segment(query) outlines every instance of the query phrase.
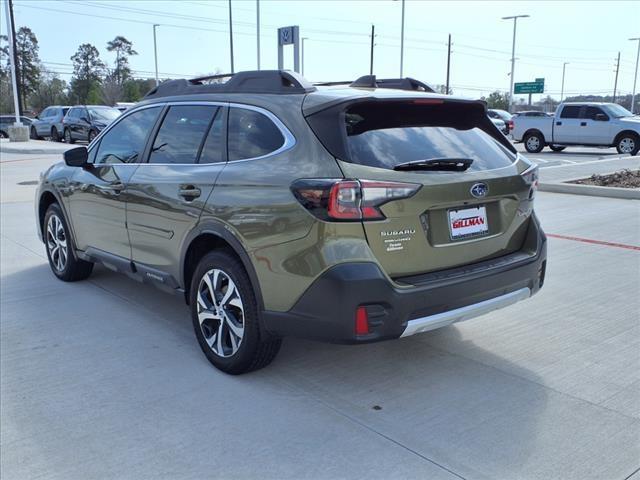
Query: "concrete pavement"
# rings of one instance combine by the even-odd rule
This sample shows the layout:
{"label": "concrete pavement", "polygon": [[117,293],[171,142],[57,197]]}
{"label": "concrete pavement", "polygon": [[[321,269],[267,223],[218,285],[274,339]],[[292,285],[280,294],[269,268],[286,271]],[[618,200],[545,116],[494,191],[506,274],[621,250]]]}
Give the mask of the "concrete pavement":
{"label": "concrete pavement", "polygon": [[328,345],[287,338],[280,355],[269,368],[240,377],[229,377],[213,369],[202,355],[193,334],[186,305],[179,299],[99,267],[88,281],[68,285],[55,279],[46,264],[44,248],[35,235],[32,185],[16,185],[19,179],[37,179],[38,171],[53,159],[37,157],[13,161],[8,157],[2,161],[0,340],[1,473],[3,479],[280,478],[574,479],[628,479],[640,465],[640,250],[627,247],[640,246],[640,201],[539,193],[536,208],[549,237],[549,260],[546,285],[537,297],[484,317],[407,339],[357,347]]}

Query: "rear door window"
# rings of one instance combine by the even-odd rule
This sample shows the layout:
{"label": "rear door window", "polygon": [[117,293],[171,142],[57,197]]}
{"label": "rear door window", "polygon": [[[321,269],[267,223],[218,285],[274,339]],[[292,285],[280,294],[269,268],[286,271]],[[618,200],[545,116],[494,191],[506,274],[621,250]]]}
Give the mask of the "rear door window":
{"label": "rear door window", "polygon": [[97,164],[105,164],[136,163],[140,162],[146,145],[147,139],[155,124],[161,110],[160,106],[143,109],[133,113],[125,117],[104,134],[100,142],[95,162]]}
{"label": "rear door window", "polygon": [[421,160],[466,158],[474,160],[469,170],[486,170],[509,166],[515,157],[483,130],[481,120],[473,121],[470,113],[465,117],[461,107],[431,106],[427,107],[405,104],[384,106],[374,103],[365,103],[350,108],[345,114],[348,153],[352,162],[373,167],[393,169],[397,164]]}
{"label": "rear door window", "polygon": [[213,106],[191,105],[183,105],[181,106],[172,106],[166,114],[153,144],[149,157],[149,163],[174,164],[193,164],[197,162],[199,151],[206,134],[219,107]]}
{"label": "rear door window", "polygon": [[285,140],[283,135],[277,126],[265,115],[257,111],[241,108],[231,108],[229,112],[228,127],[228,153],[229,161],[259,157],[264,156],[277,150],[284,144]]}
{"label": "rear door window", "polygon": [[571,119],[575,119],[579,118],[580,114],[581,106],[570,105],[564,107],[561,113],[561,118]]}

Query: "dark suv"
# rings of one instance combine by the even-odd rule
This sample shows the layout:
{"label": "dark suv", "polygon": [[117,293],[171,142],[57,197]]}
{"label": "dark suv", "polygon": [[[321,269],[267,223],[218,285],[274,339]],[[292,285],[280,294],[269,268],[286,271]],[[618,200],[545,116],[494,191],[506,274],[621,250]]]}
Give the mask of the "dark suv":
{"label": "dark suv", "polygon": [[547,242],[533,211],[538,169],[518,153],[487,117],[484,103],[435,94],[427,85],[411,79],[383,80],[367,75],[350,84],[313,85],[297,74],[285,71],[238,72],[222,84],[219,77],[164,82],[102,132],[90,145],[65,152],[65,163],[54,165],[42,175],[36,202],[38,225],[54,275],[68,282],[88,277],[95,261],[187,299],[196,336],[206,357],[219,369],[237,375],[269,364],[280,348],[281,338],[288,335],[342,343],[363,343],[407,336],[478,316],[536,294],[544,282]]}
{"label": "dark suv", "polygon": [[63,120],[64,138],[67,143],[75,143],[77,140],[90,142],[108,125],[114,120],[119,117],[121,113],[118,109],[109,106],[91,105],[86,106],[75,106],[70,108]]}

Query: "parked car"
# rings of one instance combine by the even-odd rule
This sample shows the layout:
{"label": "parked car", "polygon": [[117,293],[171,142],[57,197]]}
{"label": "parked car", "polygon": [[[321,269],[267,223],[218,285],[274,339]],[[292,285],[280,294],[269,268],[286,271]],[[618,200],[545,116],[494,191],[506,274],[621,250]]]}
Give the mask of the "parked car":
{"label": "parked car", "polygon": [[101,131],[121,114],[119,110],[113,107],[93,105],[75,106],[70,108],[63,120],[64,134],[64,138],[67,143],[74,143],[78,140],[91,142]]}
{"label": "parked car", "polygon": [[32,139],[39,139],[43,137],[47,137],[54,141],[61,141],[63,137],[63,133],[64,129],[63,124],[63,119],[69,110],[70,106],[50,106],[46,108],[33,120],[30,131],[30,135]]}
{"label": "parked car", "polygon": [[493,119],[499,119],[505,122],[507,130],[506,135],[513,129],[513,124],[512,115],[508,112],[504,110],[498,109],[488,109],[487,112],[488,116]]}
{"label": "parked car", "polygon": [[501,119],[497,118],[490,118],[491,121],[505,136],[509,134],[509,128],[508,128],[506,123]]}
{"label": "parked car", "polygon": [[266,366],[274,359],[285,335],[335,342],[357,344],[404,337],[472,318],[532,296],[543,286],[546,267],[546,238],[533,211],[538,175],[536,165],[526,160],[489,120],[484,102],[429,93],[412,79],[388,80],[365,76],[353,83],[334,87],[313,86],[297,73],[282,71],[237,72],[225,83],[201,83],[207,79],[166,81],[151,91],[143,100],[112,123],[88,146],[67,150],[64,163],[51,166],[41,177],[36,196],[37,225],[53,274],[65,282],[88,278],[96,261],[185,298],[199,345],[211,363],[227,373],[238,374]]}
{"label": "parked car", "polygon": [[[8,127],[15,123],[15,115],[0,115],[0,138],[9,138],[8,131]],[[33,119],[25,116],[21,116],[20,118],[23,125],[30,126]]]}
{"label": "parked car", "polygon": [[540,152],[545,146],[549,146],[553,151],[562,151],[568,146],[572,145],[616,147],[618,153],[636,155],[640,149],[640,117],[636,116],[621,106],[613,103],[579,102],[567,102],[559,105],[553,117],[526,117],[520,116],[515,118],[513,136],[514,140],[524,142],[526,150],[531,153]]}
{"label": "parked car", "polygon": [[527,111],[515,112],[512,117],[517,117],[521,116],[526,117],[547,117],[552,116],[554,115],[546,112],[538,111],[532,110],[534,111]]}

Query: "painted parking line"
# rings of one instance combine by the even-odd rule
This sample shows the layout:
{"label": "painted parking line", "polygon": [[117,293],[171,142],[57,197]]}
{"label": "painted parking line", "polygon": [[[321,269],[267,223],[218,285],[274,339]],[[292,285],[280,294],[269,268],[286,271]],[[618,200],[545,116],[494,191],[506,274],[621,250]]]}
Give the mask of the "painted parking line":
{"label": "painted parking line", "polygon": [[597,240],[579,237],[562,235],[558,234],[553,234],[547,233],[546,236],[548,237],[585,243],[598,245],[619,248],[640,251],[640,246],[624,244]]}

